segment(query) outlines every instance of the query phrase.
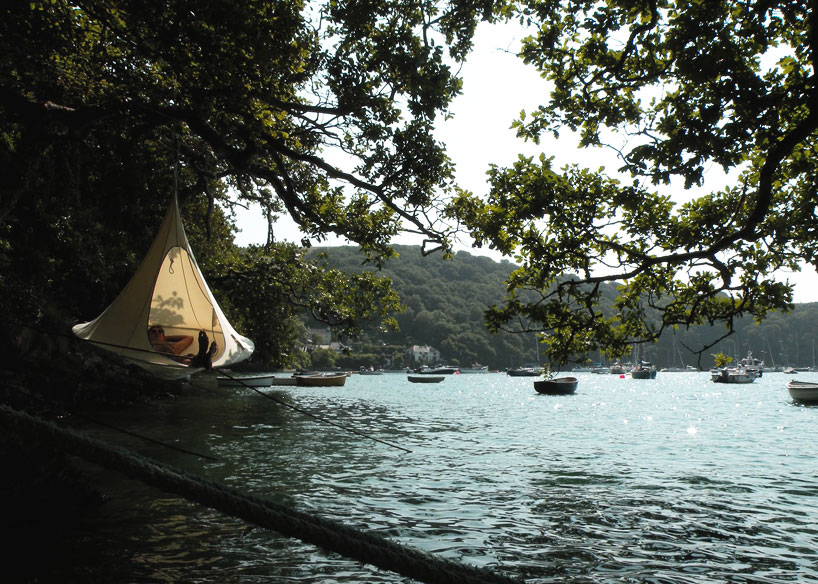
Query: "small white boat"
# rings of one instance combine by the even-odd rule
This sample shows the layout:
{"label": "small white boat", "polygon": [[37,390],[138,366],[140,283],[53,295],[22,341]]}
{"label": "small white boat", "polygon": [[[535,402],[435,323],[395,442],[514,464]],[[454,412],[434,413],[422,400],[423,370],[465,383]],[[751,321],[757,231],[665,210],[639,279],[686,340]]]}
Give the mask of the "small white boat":
{"label": "small white boat", "polygon": [[756,378],[755,372],[749,372],[745,369],[741,368],[718,368],[711,370],[711,380],[716,383],[743,384],[753,383]]}
{"label": "small white boat", "polygon": [[218,384],[221,387],[265,387],[283,385],[295,385],[295,380],[290,377],[278,377],[274,374],[232,374],[228,375],[221,375],[217,376]]}
{"label": "small white boat", "polygon": [[483,366],[478,363],[474,363],[471,367],[461,368],[459,369],[461,374],[488,374],[488,366]]}
{"label": "small white boat", "polygon": [[811,404],[818,404],[818,383],[800,381],[796,380],[790,380],[787,385],[787,389],[792,399],[798,403]]}
{"label": "small white boat", "polygon": [[618,361],[614,363],[609,367],[609,374],[624,375],[626,372],[626,367]]}

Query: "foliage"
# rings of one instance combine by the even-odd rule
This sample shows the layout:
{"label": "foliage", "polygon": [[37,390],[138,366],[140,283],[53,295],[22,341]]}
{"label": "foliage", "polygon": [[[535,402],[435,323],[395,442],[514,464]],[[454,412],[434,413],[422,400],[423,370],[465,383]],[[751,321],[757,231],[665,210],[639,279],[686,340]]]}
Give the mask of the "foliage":
{"label": "foliage", "polygon": [[280,365],[302,358],[293,343],[300,333],[291,308],[274,304],[286,298],[353,335],[360,320],[379,320],[392,303],[383,283],[368,275],[354,280],[298,263],[297,252],[283,248],[239,250],[232,247],[232,211],[239,205],[259,204],[270,221],[269,244],[275,243],[274,218],[285,212],[303,228],[306,244],[333,232],[358,243],[374,257],[389,257],[388,240],[402,228],[424,235],[431,248],[448,246],[449,227],[428,219],[451,186],[452,167],[441,145],[433,140],[432,126],[461,88],[453,68],[467,54],[477,21],[492,18],[488,1],[422,2],[403,0],[198,2],[126,0],[37,0],[5,3],[0,10],[0,160],[5,185],[0,194],[0,306],[11,320],[65,325],[96,316],[130,278],[153,236],[172,194],[178,193],[196,255],[223,306],[258,343],[258,357]]}
{"label": "foliage", "polygon": [[335,367],[336,355],[334,351],[329,349],[323,349],[319,348],[314,350],[310,353],[311,357],[311,367],[318,369],[325,369]]}
{"label": "foliage", "polygon": [[[506,280],[520,267],[505,260],[501,262],[459,251],[450,261],[436,256],[423,258],[420,248],[411,246],[395,246],[399,256],[387,263],[380,272],[390,280],[406,310],[396,315],[399,330],[384,330],[378,327],[363,327],[361,337],[351,344],[352,354],[339,356],[337,365],[349,369],[357,369],[361,366],[400,368],[411,364],[403,360],[407,348],[414,344],[430,344],[441,351],[444,362],[465,367],[477,362],[499,370],[537,362],[537,336],[532,333],[488,332],[484,319],[486,308],[503,300]],[[751,317],[739,317],[734,320],[735,334],[724,340],[722,326],[708,324],[666,329],[656,342],[645,344],[643,358],[660,368],[693,366],[700,369],[711,368],[714,363],[709,346],[733,360],[740,360],[749,352],[765,361],[766,367],[817,366],[816,341],[818,326],[818,303],[795,305],[792,313],[773,312],[761,323],[755,323]],[[374,270],[373,266],[361,265],[359,250],[353,246],[312,249],[307,257],[324,252],[330,265],[346,273]],[[609,315],[618,293],[618,284],[603,283],[599,285],[600,309]],[[573,355],[568,366],[608,362],[609,358],[601,351],[594,351],[586,361],[582,355]],[[551,372],[565,371],[556,358],[551,362],[545,354],[538,359],[542,366],[551,365]],[[662,314],[651,312],[646,315],[654,324],[659,322]]]}
{"label": "foliage", "polygon": [[[385,264],[379,273],[390,280],[405,310],[395,315],[398,329],[375,328],[363,329],[360,341],[352,344],[356,358],[342,361],[356,369],[361,365],[401,367],[412,364],[404,361],[405,350],[414,345],[430,345],[441,351],[445,363],[467,367],[477,362],[495,369],[503,369],[537,362],[536,341],[534,334],[491,334],[484,324],[484,312],[489,306],[502,300],[505,280],[514,267],[511,263],[459,252],[450,260],[437,255],[424,258],[420,247],[396,245],[397,257]],[[361,264],[359,250],[352,246],[313,249],[307,257],[323,254],[330,266],[349,274],[375,272],[375,267]],[[380,355],[375,363],[360,358],[361,353]]]}
{"label": "foliage", "polygon": [[[39,196],[32,183],[44,169],[53,181],[59,166],[68,166],[79,156],[107,155],[106,150],[150,143],[156,167],[181,157],[200,193],[226,204],[258,202],[271,219],[285,210],[310,238],[322,239],[328,233],[341,234],[376,254],[388,256],[388,241],[405,224],[437,246],[448,246],[447,229],[428,220],[426,212],[451,185],[452,168],[442,145],[432,139],[433,124],[461,88],[450,66],[466,56],[477,21],[491,17],[490,1],[430,2],[379,0],[305,3],[301,0],[207,3],[173,0],[158,3],[141,0],[37,0],[9,3],[0,11],[0,108],[5,120],[0,149],[9,190],[0,210],[0,226],[22,199]],[[73,189],[92,178],[82,168],[63,175]],[[122,169],[114,167],[100,177],[114,179]],[[51,157],[64,149],[68,159]]]}
{"label": "foliage", "polygon": [[356,338],[364,326],[394,327],[393,313],[400,308],[399,300],[388,279],[368,272],[348,275],[324,265],[305,261],[305,250],[290,244],[278,244],[267,246],[252,246],[238,250],[233,259],[224,259],[214,266],[215,270],[209,280],[219,292],[235,326],[257,343],[253,361],[279,367],[302,365],[303,360],[296,350],[305,346],[306,330],[299,317],[305,311],[318,320],[331,326],[340,335]]}
{"label": "foliage", "polygon": [[[508,298],[488,312],[491,329],[515,328],[545,331],[548,350],[561,360],[605,347],[612,356],[628,352],[630,343],[659,337],[666,329],[723,322],[729,335],[741,315],[764,319],[772,309],[791,310],[792,287],[776,280],[776,269],[798,269],[798,259],[816,265],[816,110],[814,10],[812,2],[746,2],[737,0],[640,2],[628,0],[561,2],[554,0],[521,0],[515,3],[515,17],[535,31],[523,42],[521,57],[549,82],[550,100],[514,123],[519,136],[537,142],[544,133],[577,132],[582,147],[608,146],[619,154],[625,179],[606,178],[603,169],[593,171],[571,166],[555,171],[550,158],[521,158],[510,168],[491,167],[488,196],[460,193],[448,211],[466,224],[478,246],[487,246],[513,256],[521,266],[510,277]],[[684,194],[678,190],[705,186],[711,178],[705,171],[719,166],[728,176],[727,186],[711,185],[705,195]],[[610,311],[603,300],[601,284],[622,282]],[[539,295],[533,302],[520,297],[523,290]]]}

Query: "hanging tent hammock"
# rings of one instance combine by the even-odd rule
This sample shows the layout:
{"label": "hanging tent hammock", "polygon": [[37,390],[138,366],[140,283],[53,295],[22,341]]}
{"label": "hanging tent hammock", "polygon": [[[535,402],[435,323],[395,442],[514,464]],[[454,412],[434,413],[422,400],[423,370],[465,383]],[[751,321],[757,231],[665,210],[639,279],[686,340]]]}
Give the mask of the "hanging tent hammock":
{"label": "hanging tent hammock", "polygon": [[198,331],[205,331],[210,342],[215,342],[217,348],[211,359],[213,367],[226,366],[247,359],[254,350],[254,343],[235,331],[216,302],[198,267],[186,236],[180,216],[177,202],[174,196],[158,234],[142,263],[125,288],[106,310],[92,321],[75,325],[72,330],[76,336],[129,359],[158,377],[169,379],[179,379],[201,370],[157,351],[149,341],[148,326],[162,326],[166,336],[181,335],[193,337],[194,341],[186,352],[196,353]]}

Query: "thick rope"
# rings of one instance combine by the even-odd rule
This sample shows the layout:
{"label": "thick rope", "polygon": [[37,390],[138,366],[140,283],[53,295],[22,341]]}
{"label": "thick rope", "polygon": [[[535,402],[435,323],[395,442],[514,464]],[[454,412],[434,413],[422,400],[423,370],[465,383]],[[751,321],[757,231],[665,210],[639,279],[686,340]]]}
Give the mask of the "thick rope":
{"label": "thick rope", "polygon": [[518,581],[478,568],[443,559],[422,551],[395,543],[380,536],[344,525],[339,522],[301,512],[200,477],[188,476],[182,471],[156,462],[121,448],[110,445],[82,434],[0,404],[0,415],[6,423],[6,428],[50,442],[54,446],[153,486],[257,525],[383,569],[429,584],[510,584]]}

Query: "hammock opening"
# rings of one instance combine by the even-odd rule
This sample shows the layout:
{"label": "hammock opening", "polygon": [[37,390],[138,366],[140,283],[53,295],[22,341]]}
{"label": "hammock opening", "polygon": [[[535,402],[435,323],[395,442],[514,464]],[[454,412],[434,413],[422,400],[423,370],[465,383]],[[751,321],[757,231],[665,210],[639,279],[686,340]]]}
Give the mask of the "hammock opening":
{"label": "hammock opening", "polygon": [[[192,256],[183,247],[173,247],[166,253],[157,275],[151,298],[150,308],[145,333],[151,342],[149,331],[151,327],[159,326],[163,328],[165,338],[182,337],[192,340],[180,355],[194,354],[198,353],[198,333],[203,330],[208,336],[208,345],[214,341],[218,348],[211,358],[215,362],[224,355],[226,346],[225,335],[215,308],[215,303]],[[167,350],[156,350],[162,354],[169,354]],[[170,358],[179,361],[177,357],[171,355]]]}

